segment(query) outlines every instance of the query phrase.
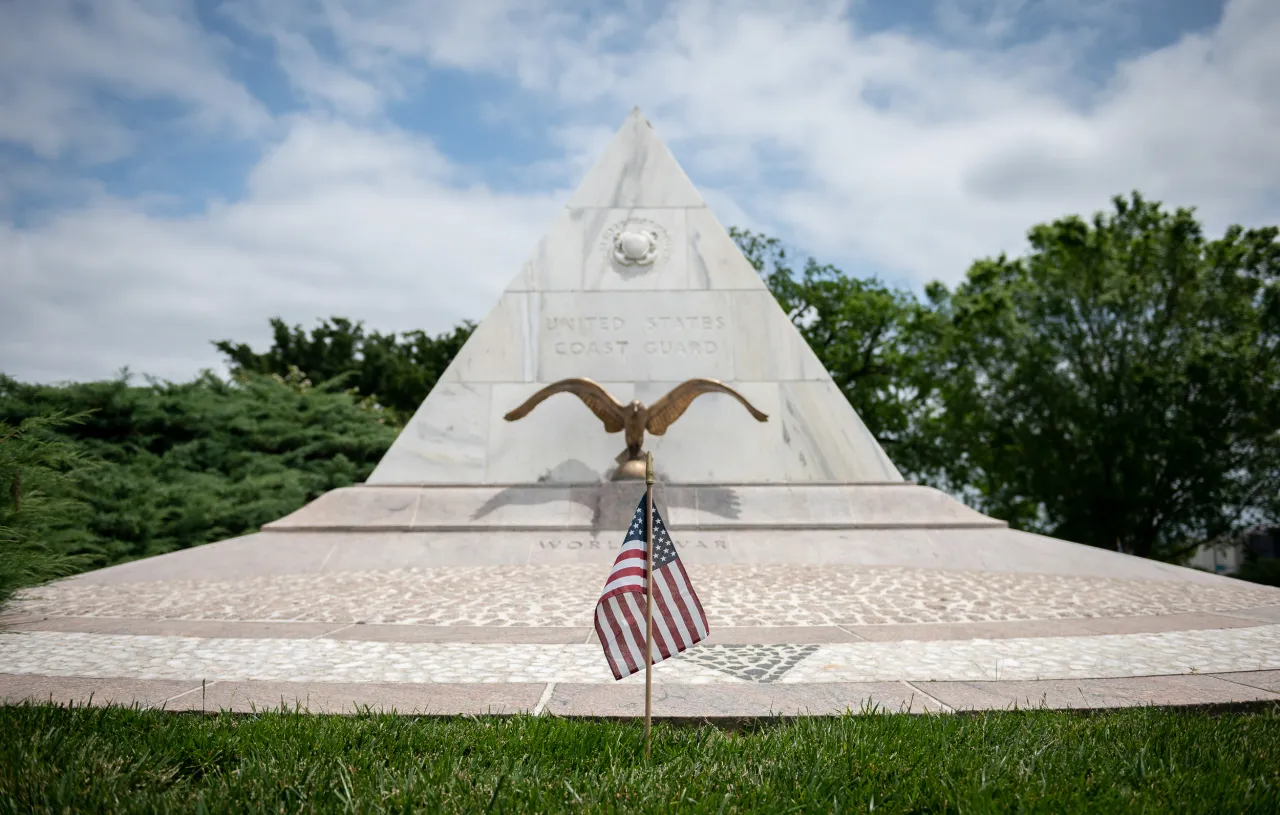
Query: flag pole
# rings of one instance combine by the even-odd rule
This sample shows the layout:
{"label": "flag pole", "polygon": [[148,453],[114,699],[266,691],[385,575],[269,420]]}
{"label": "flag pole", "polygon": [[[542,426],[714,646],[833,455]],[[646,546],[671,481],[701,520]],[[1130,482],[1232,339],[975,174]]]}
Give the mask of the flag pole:
{"label": "flag pole", "polygon": [[645,645],[645,718],[644,735],[646,760],[650,755],[651,709],[652,664],[652,634],[653,576],[653,551],[654,517],[652,492],[655,479],[654,474],[652,453],[648,451],[646,462],[646,511],[647,515],[646,534],[646,599],[645,614],[646,622]]}

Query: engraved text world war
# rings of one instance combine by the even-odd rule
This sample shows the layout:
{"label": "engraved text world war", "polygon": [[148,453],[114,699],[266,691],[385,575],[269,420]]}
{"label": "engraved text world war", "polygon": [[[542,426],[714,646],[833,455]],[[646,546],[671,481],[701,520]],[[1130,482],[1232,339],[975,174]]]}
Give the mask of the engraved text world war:
{"label": "engraved text world war", "polygon": [[[591,550],[613,550],[617,548],[616,540],[601,540],[597,538],[588,538],[584,539],[549,539],[539,540],[540,549]],[[679,544],[682,549],[705,549],[726,550],[730,549],[728,539],[686,539],[682,538]]]}

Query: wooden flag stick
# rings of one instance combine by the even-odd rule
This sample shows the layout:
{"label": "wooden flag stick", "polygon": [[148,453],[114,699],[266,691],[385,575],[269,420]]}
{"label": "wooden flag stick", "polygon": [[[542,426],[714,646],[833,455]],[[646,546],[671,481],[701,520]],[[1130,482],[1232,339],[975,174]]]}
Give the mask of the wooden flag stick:
{"label": "wooden flag stick", "polygon": [[645,645],[645,720],[644,735],[646,760],[650,755],[651,711],[652,653],[653,558],[654,514],[652,493],[654,481],[653,456],[649,451],[646,461],[646,515],[647,519],[646,540],[646,599],[645,614],[646,622]]}

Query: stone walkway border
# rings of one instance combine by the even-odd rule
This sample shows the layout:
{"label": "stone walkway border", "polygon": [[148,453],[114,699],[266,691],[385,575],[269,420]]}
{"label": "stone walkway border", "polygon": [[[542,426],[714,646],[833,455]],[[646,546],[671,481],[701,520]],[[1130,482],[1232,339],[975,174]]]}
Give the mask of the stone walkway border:
{"label": "stone walkway border", "polygon": [[[596,644],[389,642],[314,637],[306,639],[212,638],[30,631],[0,634],[0,673],[72,677],[83,676],[185,680],[190,678],[218,680],[440,684],[461,683],[531,684],[562,683],[635,684],[640,675],[615,683]],[[960,681],[1081,679],[1280,670],[1280,623],[1232,629],[1064,637],[804,644],[777,642],[766,644],[700,645],[655,667],[654,684],[821,684],[886,681]]]}
{"label": "stone walkway border", "polygon": [[[668,685],[655,688],[655,717],[671,719],[731,719],[807,715],[837,715],[847,712],[930,713],[1034,708],[1101,709],[1152,705],[1169,706],[1212,706],[1280,703],[1280,670],[1209,675],[1014,682],[885,682],[794,685]],[[547,684],[472,684],[424,685],[397,683],[308,684],[277,682],[209,682],[0,675],[0,700],[9,705],[25,701],[103,705],[120,704],[175,711],[250,712],[287,708],[313,713],[393,712],[411,715],[506,715],[539,712],[547,715],[634,718],[643,712],[643,687],[563,683]]]}

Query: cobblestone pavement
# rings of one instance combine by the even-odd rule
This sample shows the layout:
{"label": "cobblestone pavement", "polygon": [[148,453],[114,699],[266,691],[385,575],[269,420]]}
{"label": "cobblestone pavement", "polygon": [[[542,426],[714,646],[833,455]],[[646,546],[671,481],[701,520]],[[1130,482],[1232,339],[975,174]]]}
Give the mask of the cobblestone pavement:
{"label": "cobblestone pavement", "polygon": [[[202,680],[260,680],[293,682],[516,683],[543,682],[614,683],[598,645],[396,643],[318,639],[262,640],[31,632],[0,634],[0,674]],[[1280,625],[1262,625],[1250,628],[1169,633],[960,641],[754,646],[699,646],[654,668],[655,682],[680,684],[766,682],[813,683],[897,680],[940,681],[1063,679],[1216,673],[1280,669]],[[643,673],[622,681],[643,683]]]}
{"label": "cobblestone pavement", "polygon": [[[588,626],[607,566],[575,564],[555,566],[467,567],[288,575],[233,581],[176,581],[103,586],[61,582],[27,593],[14,611],[31,614],[179,619],[396,623],[497,626]],[[1120,617],[1233,610],[1280,603],[1280,589],[1261,586],[1221,587],[1198,584],[1022,574],[841,566],[748,565],[702,565],[689,570],[713,627],[964,622]]]}

